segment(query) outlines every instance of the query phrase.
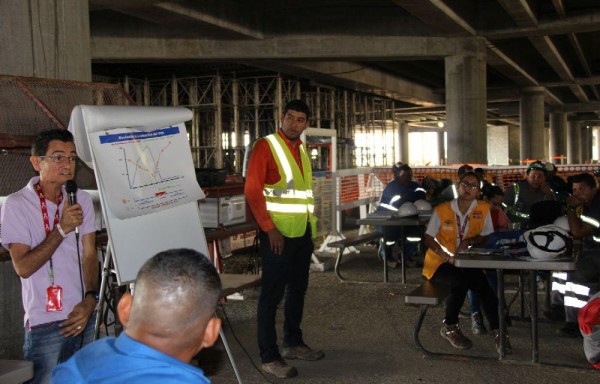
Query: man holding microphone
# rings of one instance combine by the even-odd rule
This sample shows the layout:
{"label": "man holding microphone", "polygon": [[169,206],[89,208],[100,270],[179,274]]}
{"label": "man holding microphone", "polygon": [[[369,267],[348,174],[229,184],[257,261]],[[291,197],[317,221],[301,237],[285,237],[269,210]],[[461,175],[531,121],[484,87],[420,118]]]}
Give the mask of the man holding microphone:
{"label": "man holding microphone", "polygon": [[2,245],[9,250],[15,270],[21,279],[25,329],[24,358],[34,363],[34,377],[31,383],[45,383],[49,381],[52,370],[58,363],[65,361],[76,351],[93,339],[98,280],[98,261],[95,250],[95,216],[91,197],[83,191],[71,191],[70,199],[64,186],[74,178],[77,158],[72,134],[65,129],[54,129],[41,132],[33,141],[30,161],[39,176],[33,177],[23,189],[8,196],[2,208],[1,226]]}

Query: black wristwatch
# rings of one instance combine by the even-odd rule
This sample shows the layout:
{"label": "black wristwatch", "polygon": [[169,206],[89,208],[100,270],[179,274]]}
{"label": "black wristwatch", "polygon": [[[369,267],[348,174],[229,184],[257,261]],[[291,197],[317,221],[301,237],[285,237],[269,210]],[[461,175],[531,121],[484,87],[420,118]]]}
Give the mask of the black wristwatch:
{"label": "black wristwatch", "polygon": [[87,298],[88,295],[93,295],[94,298],[97,303],[99,301],[98,292],[94,290],[87,290],[84,295],[84,299]]}

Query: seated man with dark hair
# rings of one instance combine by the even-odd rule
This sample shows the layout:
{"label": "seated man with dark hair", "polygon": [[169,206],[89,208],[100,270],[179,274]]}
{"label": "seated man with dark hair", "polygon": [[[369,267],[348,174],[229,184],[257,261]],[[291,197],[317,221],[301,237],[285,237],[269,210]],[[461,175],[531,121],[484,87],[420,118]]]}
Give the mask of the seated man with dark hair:
{"label": "seated man with dark hair", "polygon": [[178,383],[209,383],[202,370],[187,363],[202,349],[212,346],[219,334],[221,321],[213,315],[221,292],[221,281],[212,263],[202,254],[190,249],[175,249],[158,253],[143,265],[137,276],[133,295],[126,293],[118,303],[118,315],[126,330],[117,338],[108,337],[92,343],[74,355],[70,360],[54,368],[52,383],[157,383],[161,382]]}
{"label": "seated man with dark hair", "polygon": [[[405,203],[413,203],[418,200],[424,200],[426,197],[426,192],[419,182],[413,180],[413,170],[409,165],[398,162],[393,165],[392,170],[394,177],[387,185],[383,191],[377,209],[379,211],[401,212],[400,207]],[[388,264],[391,268],[397,268],[397,262],[391,255],[392,251],[391,247],[399,240],[402,232],[401,228],[389,226],[382,226],[377,228],[383,235],[383,240],[380,244],[378,253],[380,258],[385,259]],[[418,251],[416,242],[404,241],[404,248],[402,251],[403,258],[410,263],[417,263],[411,259]],[[418,237],[422,231],[417,227],[408,227],[404,232],[406,236]]]}

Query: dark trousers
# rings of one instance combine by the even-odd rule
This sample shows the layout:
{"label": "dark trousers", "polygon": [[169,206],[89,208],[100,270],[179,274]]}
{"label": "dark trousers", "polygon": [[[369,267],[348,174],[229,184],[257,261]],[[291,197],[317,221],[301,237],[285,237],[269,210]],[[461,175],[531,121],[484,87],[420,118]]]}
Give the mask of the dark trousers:
{"label": "dark trousers", "polygon": [[450,287],[450,293],[447,297],[446,302],[446,309],[444,323],[449,325],[458,324],[458,319],[460,310],[463,305],[468,290],[472,290],[477,295],[481,302],[482,307],[490,325],[490,329],[495,330],[499,328],[498,305],[498,301],[488,282],[482,269],[458,268],[448,263],[443,263],[438,268],[430,280],[446,285]]}
{"label": "dark trousers", "polygon": [[281,358],[277,344],[277,335],[275,325],[277,308],[285,292],[283,346],[291,347],[304,344],[300,327],[303,314],[304,298],[308,285],[310,261],[314,248],[311,236],[310,225],[308,225],[304,236],[297,238],[290,238],[284,237],[285,241],[283,253],[279,255],[273,253],[270,246],[268,235],[261,231],[259,236],[262,259],[262,283],[257,312],[257,333],[261,359],[262,363],[267,363]]}

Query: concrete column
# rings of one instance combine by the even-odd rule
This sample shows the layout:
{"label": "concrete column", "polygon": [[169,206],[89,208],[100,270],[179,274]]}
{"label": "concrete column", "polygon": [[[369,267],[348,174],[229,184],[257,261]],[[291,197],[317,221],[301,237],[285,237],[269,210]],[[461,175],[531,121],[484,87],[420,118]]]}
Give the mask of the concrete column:
{"label": "concrete column", "polygon": [[578,164],[581,162],[580,151],[580,145],[579,145],[581,133],[580,122],[575,120],[567,122],[567,164]]}
{"label": "concrete column", "polygon": [[445,147],[445,141],[444,139],[445,135],[443,130],[438,132],[437,136],[438,140],[437,139],[438,145],[438,157],[440,162],[439,165],[446,165],[447,163]]}
{"label": "concrete column", "polygon": [[488,159],[487,163],[490,165],[509,165],[509,150],[510,146],[509,137],[509,126],[489,126],[487,135],[488,155]]}
{"label": "concrete column", "polygon": [[91,58],[88,1],[74,0],[47,0],[43,1],[25,0],[0,0],[0,44],[3,52],[0,56],[1,74],[8,75],[86,81],[91,81]]}
{"label": "concrete column", "polygon": [[447,164],[470,163],[487,163],[486,114],[486,68],[485,53],[482,47],[480,54],[463,55],[459,54],[445,58],[446,109],[447,117],[447,146],[452,149],[448,154]]}
{"label": "concrete column", "polygon": [[409,157],[409,126],[407,122],[403,121],[399,121],[398,127],[399,147],[398,145],[399,151],[399,155],[398,159],[402,162],[408,164],[410,160]]}
{"label": "concrete column", "polygon": [[544,139],[544,88],[540,87],[527,87],[522,90],[520,101],[520,121],[521,125],[520,138],[520,160],[535,159],[544,159],[544,148],[547,142]]}
{"label": "concrete column", "polygon": [[550,114],[550,119],[549,142],[550,142],[549,153],[550,161],[557,164],[561,163],[559,157],[566,156],[566,138],[567,116],[564,112],[554,112]]}
{"label": "concrete column", "polygon": [[520,165],[520,128],[514,125],[510,125],[508,131],[508,135],[509,139],[508,143],[508,147],[509,165]]}

